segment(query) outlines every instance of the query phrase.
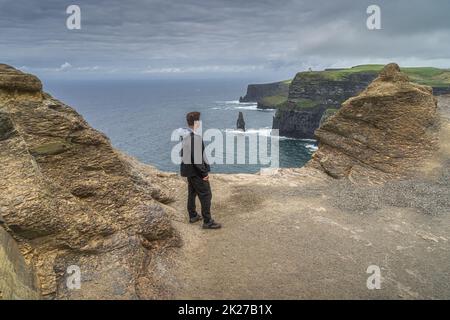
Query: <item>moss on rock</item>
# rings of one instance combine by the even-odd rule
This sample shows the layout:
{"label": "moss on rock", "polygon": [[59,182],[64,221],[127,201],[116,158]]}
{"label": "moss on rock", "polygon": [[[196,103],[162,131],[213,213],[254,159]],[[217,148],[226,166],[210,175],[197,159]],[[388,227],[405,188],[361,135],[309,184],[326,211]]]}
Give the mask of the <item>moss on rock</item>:
{"label": "moss on rock", "polygon": [[35,156],[57,155],[63,153],[69,149],[70,149],[70,144],[66,142],[62,141],[54,141],[56,142],[52,142],[40,145],[34,148],[30,149],[30,153]]}

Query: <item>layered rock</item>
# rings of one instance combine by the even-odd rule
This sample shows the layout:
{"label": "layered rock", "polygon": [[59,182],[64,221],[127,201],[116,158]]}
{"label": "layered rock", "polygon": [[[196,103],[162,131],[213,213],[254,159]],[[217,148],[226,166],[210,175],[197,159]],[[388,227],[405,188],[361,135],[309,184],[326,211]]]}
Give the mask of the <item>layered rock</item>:
{"label": "layered rock", "polygon": [[[129,299],[165,297],[169,293],[157,280],[157,276],[150,266],[164,248],[179,245],[179,239],[166,215],[164,204],[170,200],[167,191],[155,184],[149,176],[140,174],[129,160],[112,147],[107,137],[90,127],[76,111],[42,91],[42,83],[35,77],[21,72],[5,65],[0,65],[0,169],[1,181],[0,214],[5,222],[4,227],[16,240],[27,262],[36,269],[42,295],[47,298],[121,298]],[[82,285],[80,290],[71,290],[66,286],[67,268],[72,265],[78,266],[81,271]]]}
{"label": "layered rock", "polygon": [[326,121],[315,133],[319,143],[319,148],[308,165],[321,169],[333,177],[368,178],[372,180],[404,176],[413,173],[419,162],[431,154],[435,150],[437,142],[436,131],[438,124],[438,118],[436,112],[437,102],[433,95],[431,87],[420,85],[410,82],[408,76],[400,71],[398,65],[390,64],[385,67],[377,78],[358,96],[348,99],[337,113]]}
{"label": "layered rock", "polygon": [[39,286],[35,272],[25,261],[14,239],[0,226],[0,300],[23,299],[29,300],[40,299]]}
{"label": "layered rock", "polygon": [[282,107],[279,107],[273,121],[273,128],[279,130],[281,136],[297,138],[310,139],[314,138],[314,132],[319,126],[323,115],[327,109],[335,109],[339,108],[342,102],[362,91],[378,74],[373,71],[362,71],[349,74],[339,78],[333,77],[328,77],[327,73],[315,72],[302,72],[297,74],[290,86],[288,100]]}

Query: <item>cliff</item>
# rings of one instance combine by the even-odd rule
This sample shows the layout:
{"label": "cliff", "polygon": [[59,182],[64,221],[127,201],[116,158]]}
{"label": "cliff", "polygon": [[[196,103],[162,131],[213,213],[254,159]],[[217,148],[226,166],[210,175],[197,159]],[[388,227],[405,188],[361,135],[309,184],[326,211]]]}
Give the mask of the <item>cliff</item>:
{"label": "cliff", "polygon": [[365,88],[376,77],[377,73],[373,71],[357,71],[341,77],[334,77],[329,75],[329,71],[319,72],[304,72],[298,73],[290,85],[288,101],[279,107],[273,121],[273,128],[279,130],[281,136],[310,139],[314,138],[314,132],[319,126],[324,112],[328,109],[338,109],[343,101],[357,94]]}
{"label": "cliff", "polygon": [[360,94],[344,102],[341,109],[327,120],[315,133],[320,147],[309,164],[323,170],[334,178],[350,177],[354,179],[360,178],[376,180],[402,176],[411,175],[423,160],[430,156],[437,148],[438,119],[437,114],[437,100],[433,95],[431,87],[416,84],[410,81],[407,75],[401,72],[399,66],[395,64],[389,64],[382,70],[377,78]]}
{"label": "cliff", "polygon": [[[369,83],[375,79],[384,66],[378,65],[363,65],[345,69],[327,69],[323,71],[299,72],[291,83],[287,101],[277,106],[277,112],[273,121],[273,129],[280,129],[280,135],[297,138],[314,138],[314,132],[320,125],[322,117],[327,109],[338,109],[345,100],[358,94],[367,87]],[[409,76],[412,82],[432,86],[436,95],[450,93],[450,71],[442,69],[417,67],[419,68],[404,68],[404,72]]]}
{"label": "cliff", "polygon": [[[0,176],[0,188],[2,195],[0,199],[0,213],[6,230],[16,241],[25,260],[36,272],[40,285],[40,290],[44,298],[78,298],[128,299],[166,297],[167,289],[158,282],[158,278],[153,271],[157,260],[161,269],[165,262],[158,258],[165,248],[179,245],[179,238],[167,216],[165,206],[171,199],[166,188],[158,186],[156,174],[144,174],[136,168],[133,162],[112,147],[107,137],[90,127],[75,110],[42,91],[42,83],[34,76],[26,74],[6,65],[0,65]],[[66,286],[67,268],[74,265],[81,269],[82,286],[80,290],[71,290]]]}
{"label": "cliff", "polygon": [[275,108],[277,105],[286,101],[288,94],[290,81],[282,81],[280,82],[271,83],[263,84],[252,84],[248,85],[246,94],[244,97],[240,97],[239,102],[254,102],[258,103],[258,108],[264,109]]}
{"label": "cliff", "polygon": [[[132,299],[145,298],[216,299],[449,299],[450,289],[445,284],[450,282],[450,225],[448,193],[450,180],[450,97],[439,97],[438,110],[430,88],[412,83],[392,64],[362,94],[347,101],[341,110],[327,118],[318,132],[321,147],[307,167],[276,170],[268,174],[211,174],[211,184],[214,194],[212,210],[215,219],[223,223],[224,229],[209,232],[187,222],[186,209],[187,183],[176,174],[162,173],[114,150],[105,136],[91,128],[73,109],[42,92],[40,80],[3,65],[0,69],[0,191],[0,222],[9,233],[0,231],[0,286],[5,298],[35,297],[73,299]],[[382,290],[368,290],[366,268],[371,265],[379,266],[382,273]],[[82,287],[78,290],[69,290],[66,284],[68,266],[80,266]]]}

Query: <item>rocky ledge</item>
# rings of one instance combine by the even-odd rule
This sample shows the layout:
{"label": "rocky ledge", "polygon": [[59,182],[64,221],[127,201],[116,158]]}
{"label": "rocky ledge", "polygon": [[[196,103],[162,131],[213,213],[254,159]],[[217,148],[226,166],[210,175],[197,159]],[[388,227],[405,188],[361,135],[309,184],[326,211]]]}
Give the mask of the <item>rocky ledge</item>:
{"label": "rocky ledge", "polygon": [[360,178],[376,180],[412,174],[420,162],[437,149],[437,135],[439,124],[437,113],[437,100],[433,95],[431,87],[416,84],[410,81],[407,75],[401,72],[398,64],[389,64],[383,69],[378,77],[358,96],[348,99],[337,113],[329,118],[315,133],[319,143],[319,148],[308,165],[321,169],[331,176],[337,178],[348,177],[352,179]]}
{"label": "rocky ledge", "polygon": [[[164,203],[172,201],[167,189],[158,185],[155,175],[142,173],[133,162],[112,147],[107,137],[90,127],[75,110],[42,91],[42,83],[34,76],[26,74],[6,65],[0,65],[0,172],[0,191],[0,215],[4,227],[15,239],[25,260],[35,270],[39,284],[39,292],[44,298],[113,299],[163,298],[168,296],[167,288],[160,284],[155,268],[163,268],[166,262],[161,257],[165,249],[181,243],[167,216]],[[66,284],[68,266],[80,267],[83,284],[81,290],[69,290]]]}

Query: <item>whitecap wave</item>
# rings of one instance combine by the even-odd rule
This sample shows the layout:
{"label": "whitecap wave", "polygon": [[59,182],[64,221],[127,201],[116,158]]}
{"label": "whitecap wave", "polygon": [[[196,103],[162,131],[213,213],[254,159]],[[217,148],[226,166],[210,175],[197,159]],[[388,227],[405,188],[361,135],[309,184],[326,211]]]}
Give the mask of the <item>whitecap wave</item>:
{"label": "whitecap wave", "polygon": [[257,103],[255,102],[241,102],[238,100],[231,100],[227,101],[216,101],[216,103],[230,104],[245,105],[254,105]]}
{"label": "whitecap wave", "polygon": [[247,129],[245,132],[241,130],[235,129],[227,129],[223,130],[227,133],[230,133],[244,135],[251,135],[256,134],[261,136],[270,137],[281,140],[296,140],[295,138],[285,137],[284,136],[272,135],[272,128],[268,127],[264,127],[264,128],[255,129],[253,128]]}
{"label": "whitecap wave", "polygon": [[305,147],[309,150],[314,152],[318,150],[318,146],[313,144],[306,144]]}
{"label": "whitecap wave", "polygon": [[269,112],[273,112],[277,109],[260,109],[257,107],[257,103],[253,102],[240,102],[237,100],[231,100],[229,101],[216,101],[214,102],[218,104],[210,109],[217,110],[246,110],[250,111]]}
{"label": "whitecap wave", "polygon": [[236,129],[225,129],[224,131],[227,133],[237,134],[244,135],[250,135],[257,134],[263,136],[267,136],[267,137],[271,136],[271,133],[272,129],[268,127],[266,128],[253,129],[248,129],[245,131],[240,130]]}
{"label": "whitecap wave", "polygon": [[256,104],[253,105],[237,106],[236,105],[235,109],[248,110],[260,110],[258,109]]}
{"label": "whitecap wave", "polygon": [[306,139],[302,138],[304,139],[299,139],[299,140],[307,142],[312,142],[316,143],[318,141],[314,139]]}

